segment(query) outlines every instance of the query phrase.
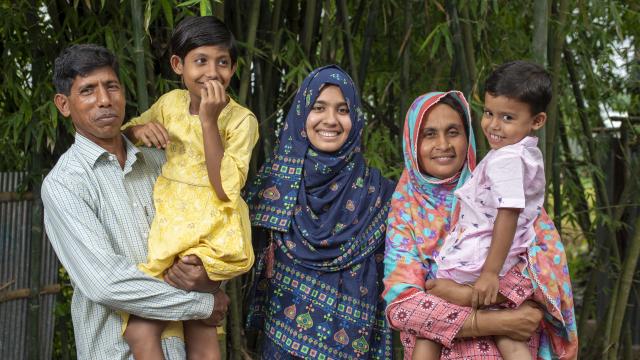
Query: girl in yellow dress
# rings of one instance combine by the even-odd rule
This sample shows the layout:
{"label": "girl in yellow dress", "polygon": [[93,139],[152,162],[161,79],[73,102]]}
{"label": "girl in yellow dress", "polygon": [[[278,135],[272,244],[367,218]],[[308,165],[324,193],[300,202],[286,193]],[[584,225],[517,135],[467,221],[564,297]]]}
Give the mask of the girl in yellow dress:
{"label": "girl in yellow dress", "polygon": [[[240,196],[240,192],[246,181],[252,150],[258,140],[258,125],[254,114],[226,95],[226,89],[236,69],[237,52],[233,35],[223,23],[213,16],[185,18],[175,29],[171,41],[172,56],[170,60],[173,71],[180,76],[187,90],[173,90],[160,97],[152,107],[123,127],[125,135],[135,142],[166,149],[167,160],[155,185],[153,194],[156,211],[148,239],[148,261],[138,267],[149,275],[160,278],[178,256],[195,255],[199,258],[210,279],[216,281],[227,280],[248,271],[255,262],[251,242],[248,207]],[[131,317],[125,338],[128,342],[136,359],[147,358],[163,358],[159,337],[181,336],[180,323],[161,323],[157,321]],[[184,322],[184,334],[188,358],[219,358],[216,328],[195,320]],[[142,349],[155,340],[155,350]],[[131,331],[137,332],[132,340],[128,338]]]}

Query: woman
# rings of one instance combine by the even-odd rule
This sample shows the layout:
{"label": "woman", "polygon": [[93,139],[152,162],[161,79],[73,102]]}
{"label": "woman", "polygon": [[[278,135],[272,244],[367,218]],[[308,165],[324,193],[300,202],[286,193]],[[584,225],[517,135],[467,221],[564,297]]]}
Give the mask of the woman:
{"label": "woman", "polygon": [[[456,208],[453,192],[467,180],[475,166],[475,146],[468,106],[462,94],[457,92],[427,94],[415,99],[407,115],[403,137],[405,169],[394,194],[389,216],[385,260],[385,288],[384,297],[388,304],[386,312],[391,326],[401,331],[401,339],[405,348],[405,358],[410,360],[416,338],[425,338],[443,345],[441,357],[447,359],[501,358],[491,335],[507,335],[519,340],[530,339],[530,348],[539,358],[550,359],[552,353],[559,358],[574,358],[577,351],[577,339],[573,311],[573,303],[564,251],[557,232],[543,209],[536,223],[536,240],[528,254],[528,267],[522,262],[500,280],[501,301],[506,301],[517,310],[480,310],[475,313],[470,308],[471,288],[446,280],[433,280],[436,272],[434,260],[449,229],[452,210]],[[453,105],[458,104],[464,123],[455,125],[456,120],[434,123],[429,115],[432,108],[445,98],[454,99]],[[523,302],[532,295],[536,302],[545,309],[541,330],[535,331],[540,314],[529,302]],[[463,136],[453,137],[450,128],[461,127]],[[433,148],[428,148],[430,136],[437,140]]]}
{"label": "woman", "polygon": [[259,260],[256,292],[250,313],[249,324],[265,332],[261,353],[263,359],[287,359],[294,358],[317,359],[391,359],[391,336],[384,318],[384,303],[381,299],[385,224],[393,183],[381,176],[378,170],[366,167],[361,151],[361,141],[364,119],[355,85],[349,76],[339,67],[332,65],[314,70],[304,81],[287,116],[273,156],[261,169],[250,189],[247,198],[252,214],[252,224],[267,231],[272,239],[265,255]]}

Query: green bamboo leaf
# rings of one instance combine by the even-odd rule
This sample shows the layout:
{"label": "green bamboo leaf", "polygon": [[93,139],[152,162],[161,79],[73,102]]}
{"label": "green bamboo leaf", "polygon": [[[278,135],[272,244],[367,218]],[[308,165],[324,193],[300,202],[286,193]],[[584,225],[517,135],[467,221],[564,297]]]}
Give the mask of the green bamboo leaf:
{"label": "green bamboo leaf", "polygon": [[149,26],[151,21],[152,13],[152,8],[153,0],[148,0],[145,7],[144,18],[144,20],[143,25],[145,33],[150,37],[152,36],[149,32]]}
{"label": "green bamboo leaf", "polygon": [[169,0],[160,0],[161,6],[166,20],[169,25],[170,29],[174,27],[174,21],[173,14],[172,5]]}
{"label": "green bamboo leaf", "polygon": [[105,44],[107,48],[113,51],[114,47],[113,33],[111,29],[112,28],[108,28],[106,29],[105,30]]}
{"label": "green bamboo leaf", "polygon": [[452,36],[449,27],[445,27],[443,30],[443,36],[445,40],[445,45],[449,58],[453,59],[453,51]]}
{"label": "green bamboo leaf", "polygon": [[441,30],[441,28],[444,24],[445,23],[440,23],[434,28],[421,45],[418,50],[418,53],[421,53],[432,40],[436,34],[437,33]]}
{"label": "green bamboo leaf", "polygon": [[200,3],[200,16],[208,16],[212,15],[212,9],[211,4],[209,0],[201,0]]}
{"label": "green bamboo leaf", "polygon": [[190,6],[195,4],[199,4],[202,0],[190,0],[182,2],[176,5],[179,7],[183,7]]}
{"label": "green bamboo leaf", "polygon": [[623,21],[617,8],[616,3],[612,2],[610,4],[610,10],[612,15],[614,19],[613,23],[615,28],[616,33],[620,41],[624,41],[624,36],[621,28],[621,24],[623,24]]}
{"label": "green bamboo leaf", "polygon": [[430,58],[433,59],[437,50],[439,49],[439,47],[442,37],[442,31],[439,31],[436,35],[434,39],[432,47],[431,46]]}

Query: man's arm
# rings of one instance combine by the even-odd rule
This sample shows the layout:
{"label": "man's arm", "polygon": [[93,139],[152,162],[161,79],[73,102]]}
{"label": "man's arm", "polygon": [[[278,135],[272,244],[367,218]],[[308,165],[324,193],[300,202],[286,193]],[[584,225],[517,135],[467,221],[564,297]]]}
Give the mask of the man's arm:
{"label": "man's arm", "polygon": [[48,178],[43,184],[42,195],[45,211],[45,225],[48,237],[59,259],[69,274],[77,291],[95,302],[113,309],[123,311],[141,317],[162,320],[178,320],[201,319],[210,317],[213,310],[213,295],[179,290],[159,280],[148,276],[139,271],[134,263],[125,257],[114,252],[105,229],[88,204],[81,196],[82,189],[71,189],[64,183]]}

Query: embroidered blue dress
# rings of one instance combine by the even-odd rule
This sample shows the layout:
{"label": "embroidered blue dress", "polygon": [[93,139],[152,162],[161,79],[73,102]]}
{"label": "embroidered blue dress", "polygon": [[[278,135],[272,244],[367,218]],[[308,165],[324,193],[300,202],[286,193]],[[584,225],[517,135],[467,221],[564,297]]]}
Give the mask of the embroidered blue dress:
{"label": "embroidered blue dress", "polygon": [[[391,334],[384,316],[384,303],[380,296],[382,289],[384,238],[389,201],[395,184],[381,176],[378,170],[367,167],[361,152],[361,138],[365,120],[353,81],[342,69],[333,65],[314,70],[304,81],[287,116],[272,158],[267,161],[258,174],[247,195],[253,225],[268,230],[273,241],[258,261],[256,280],[248,324],[265,332],[261,353],[263,359],[288,359],[297,357],[309,359],[388,359],[392,357]],[[348,105],[352,128],[344,145],[336,153],[324,153],[314,148],[305,135],[305,121],[323,86],[329,84],[340,87]]]}

